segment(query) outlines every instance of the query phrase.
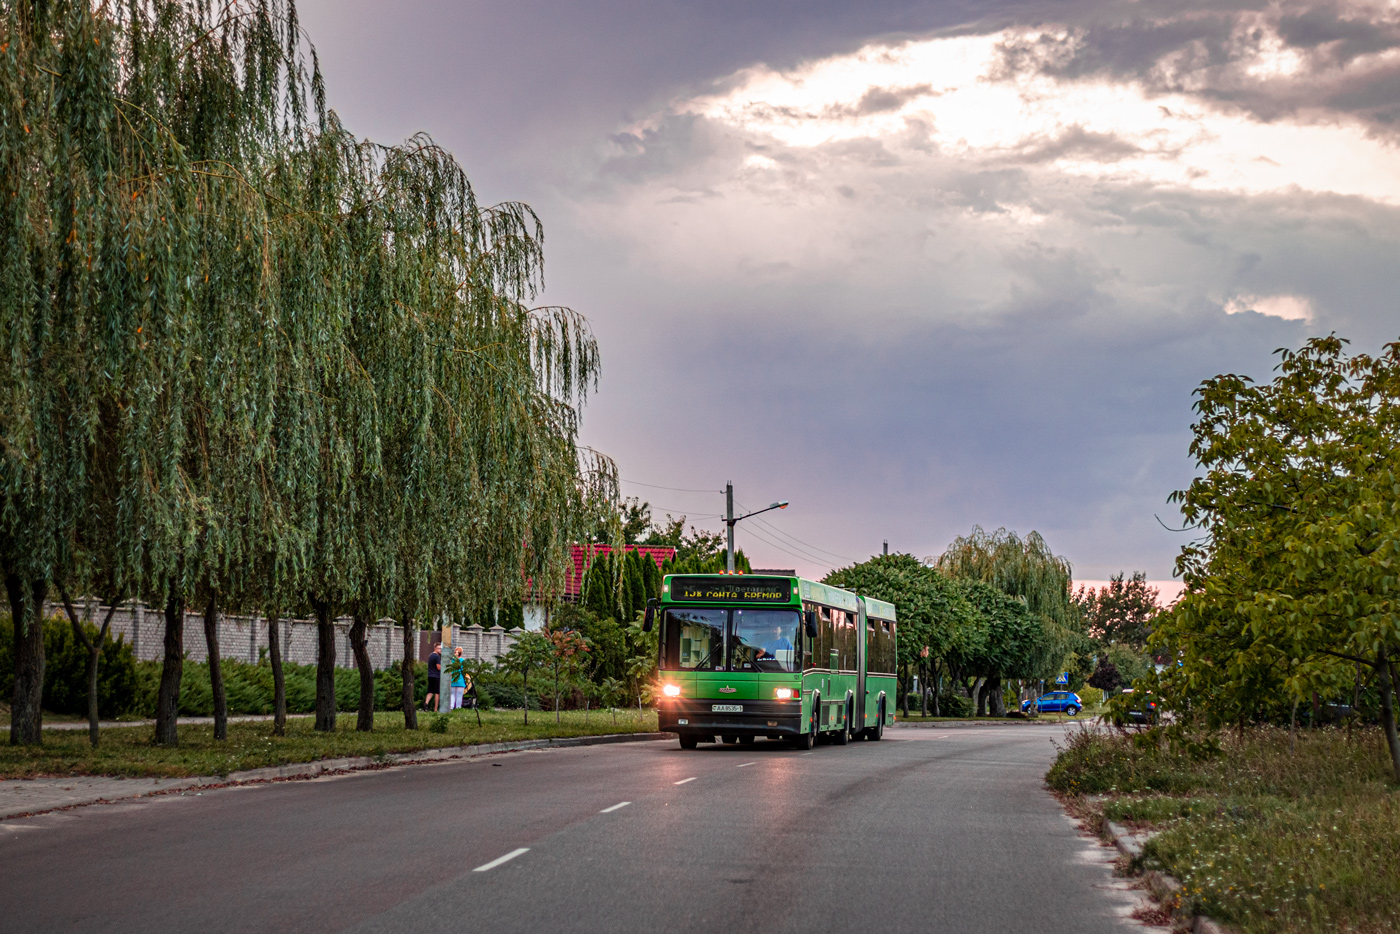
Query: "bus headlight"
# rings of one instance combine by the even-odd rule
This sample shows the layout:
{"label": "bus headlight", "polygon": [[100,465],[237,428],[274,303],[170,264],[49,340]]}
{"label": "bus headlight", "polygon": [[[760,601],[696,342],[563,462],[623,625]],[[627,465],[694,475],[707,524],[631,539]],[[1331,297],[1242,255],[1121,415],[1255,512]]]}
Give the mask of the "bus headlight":
{"label": "bus headlight", "polygon": [[788,687],[778,687],[775,692],[776,698],[780,700],[788,700],[792,698],[793,694],[793,689]]}
{"label": "bus headlight", "polygon": [[679,697],[681,693],[681,689],[678,685],[670,684],[666,684],[663,688],[664,695],[668,697]]}

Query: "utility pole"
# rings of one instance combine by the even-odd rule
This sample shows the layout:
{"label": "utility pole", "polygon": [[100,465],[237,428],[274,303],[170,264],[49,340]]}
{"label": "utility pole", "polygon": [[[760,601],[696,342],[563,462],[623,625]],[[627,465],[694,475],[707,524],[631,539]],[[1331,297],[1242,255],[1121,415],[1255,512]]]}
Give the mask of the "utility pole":
{"label": "utility pole", "polygon": [[726,515],[727,537],[727,559],[726,566],[727,572],[732,574],[735,569],[734,527],[735,523],[734,512],[733,486],[730,480],[726,485]]}
{"label": "utility pole", "polygon": [[887,557],[889,554],[889,548],[888,541],[884,539],[883,546],[883,555]]}
{"label": "utility pole", "polygon": [[726,512],[725,521],[727,529],[727,573],[734,573],[735,567],[734,526],[738,521],[775,509],[784,509],[789,505],[788,501],[784,500],[773,503],[763,509],[735,517],[734,512],[733,486],[732,481],[726,484]]}

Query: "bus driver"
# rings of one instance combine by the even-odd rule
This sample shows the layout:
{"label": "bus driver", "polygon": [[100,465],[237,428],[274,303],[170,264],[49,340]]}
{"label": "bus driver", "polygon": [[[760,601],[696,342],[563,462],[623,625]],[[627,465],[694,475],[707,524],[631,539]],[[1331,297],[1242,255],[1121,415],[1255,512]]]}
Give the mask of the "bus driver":
{"label": "bus driver", "polygon": [[779,625],[774,625],[765,629],[767,637],[766,641],[762,642],[755,655],[755,659],[771,659],[779,661],[786,661],[791,659],[794,648],[792,644],[783,633],[783,627]]}

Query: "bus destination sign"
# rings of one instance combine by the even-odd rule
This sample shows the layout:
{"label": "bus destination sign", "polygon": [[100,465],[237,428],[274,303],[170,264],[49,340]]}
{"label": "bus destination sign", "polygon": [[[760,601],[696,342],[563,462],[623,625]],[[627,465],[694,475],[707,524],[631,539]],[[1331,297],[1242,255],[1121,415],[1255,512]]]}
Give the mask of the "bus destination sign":
{"label": "bus destination sign", "polygon": [[735,602],[786,603],[791,601],[792,593],[791,580],[782,578],[765,578],[736,575],[732,576],[672,579],[671,588],[671,600],[676,601],[712,601]]}

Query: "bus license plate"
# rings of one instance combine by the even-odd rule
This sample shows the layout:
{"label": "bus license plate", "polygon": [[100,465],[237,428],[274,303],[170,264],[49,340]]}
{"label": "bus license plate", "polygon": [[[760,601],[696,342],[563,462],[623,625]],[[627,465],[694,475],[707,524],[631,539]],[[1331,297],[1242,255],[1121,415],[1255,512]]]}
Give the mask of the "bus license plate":
{"label": "bus license plate", "polygon": [[736,704],[715,704],[711,706],[712,712],[721,713],[740,713],[744,711],[742,705]]}

